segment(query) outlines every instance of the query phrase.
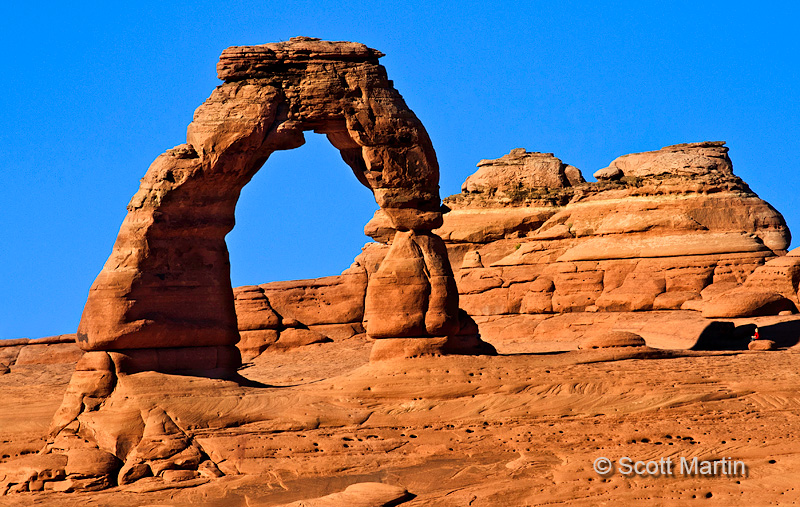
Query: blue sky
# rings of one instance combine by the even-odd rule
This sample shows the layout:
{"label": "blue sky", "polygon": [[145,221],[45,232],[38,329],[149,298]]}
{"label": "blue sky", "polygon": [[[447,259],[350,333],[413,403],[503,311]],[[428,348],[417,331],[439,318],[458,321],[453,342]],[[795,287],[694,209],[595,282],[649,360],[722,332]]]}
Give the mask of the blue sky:
{"label": "blue sky", "polygon": [[[455,193],[480,159],[498,157],[517,147],[552,153],[590,175],[620,155],[683,142],[727,140],[736,173],[784,215],[791,229],[800,231],[797,193],[800,186],[800,58],[796,24],[800,10],[796,2],[461,2],[438,3],[294,1],[274,2],[140,2],[117,8],[114,3],[52,4],[37,2],[0,6],[0,38],[4,52],[4,84],[0,99],[0,233],[0,338],[33,337],[75,332],[89,287],[110,253],[129,200],[150,163],[162,152],[183,142],[193,112],[218,84],[214,64],[227,46],[274,42],[298,35],[362,42],[387,54],[382,61],[395,85],[430,133],[440,161],[442,197]],[[243,192],[237,212],[237,226],[228,237],[234,285],[337,274],[348,266],[367,239],[362,229],[377,205],[322,137],[309,132],[305,147],[275,154]]]}

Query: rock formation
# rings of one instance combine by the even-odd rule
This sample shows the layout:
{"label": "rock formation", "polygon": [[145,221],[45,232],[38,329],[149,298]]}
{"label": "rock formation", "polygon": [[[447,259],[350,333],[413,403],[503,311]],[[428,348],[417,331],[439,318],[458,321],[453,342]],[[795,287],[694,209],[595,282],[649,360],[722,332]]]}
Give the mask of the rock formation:
{"label": "rock formation", "polygon": [[[439,202],[437,161],[428,136],[378,63],[381,53],[360,44],[297,37],[288,42],[226,49],[217,68],[222,83],[196,112],[185,143],[156,158],[130,203],[112,254],[91,289],[76,338],[83,352],[51,425],[43,453],[0,466],[0,492],[94,490],[152,478],[163,483],[186,482],[263,469],[277,447],[262,439],[255,458],[240,437],[361,425],[392,426],[400,413],[424,413],[434,406],[410,409],[419,398],[382,413],[376,409],[387,394],[373,391],[367,379],[416,373],[424,382],[402,388],[423,391],[433,374],[449,382],[450,371],[419,356],[495,353],[479,336],[507,352],[582,349],[583,359],[558,359],[562,366],[620,359],[679,356],[661,348],[706,349],[744,348],[744,328],[710,319],[795,313],[799,304],[800,254],[786,251],[791,239],[783,218],[735,176],[723,142],[688,143],[621,157],[596,173],[597,182],[586,183],[578,169],[549,154],[516,149],[498,160],[482,160],[459,194]],[[380,208],[364,229],[374,240],[340,276],[231,288],[225,235],[231,230],[239,192],[274,151],[299,147],[307,129],[326,134],[361,183],[371,189]],[[374,339],[371,368],[359,371],[360,384],[330,387],[296,399],[237,376],[239,366],[263,353],[352,338],[360,334]],[[78,359],[74,344],[62,339],[27,341],[0,348],[0,372],[52,360]],[[404,488],[365,483],[311,502],[394,502],[409,497]],[[454,392],[446,388],[436,396],[460,405],[481,393],[463,369]],[[525,384],[512,385],[495,365],[498,393],[526,393]],[[469,413],[499,410],[508,418],[508,406],[493,401],[486,406],[470,405]],[[759,339],[749,349],[773,350],[778,343]],[[336,441],[344,455],[350,450],[349,437]],[[439,422],[447,422],[457,407],[450,404]],[[384,454],[384,449],[367,444],[364,452]],[[425,372],[414,372],[414,360],[426,366]],[[462,401],[452,394],[465,389]]]}
{"label": "rock formation", "polygon": [[[595,175],[600,181],[587,184],[576,168],[547,153],[530,153],[518,148],[497,160],[480,160],[477,171],[462,184],[462,193],[444,200],[449,209],[435,233],[443,238],[455,275],[462,308],[477,322],[482,336],[497,347],[508,340],[535,342],[544,348],[574,348],[591,327],[596,331],[628,331],[640,334],[653,343],[691,348],[709,324],[708,318],[729,318],[797,311],[800,258],[795,251],[785,255],[791,238],[782,216],[733,174],[731,160],[722,141],[674,145],[655,151],[621,156]],[[373,272],[395,242],[390,218],[379,209],[364,231],[378,242],[367,246],[351,268]],[[708,330],[721,333],[725,328],[717,326]],[[308,301],[310,309],[317,307],[317,301]]]}
{"label": "rock formation", "polygon": [[646,346],[645,340],[640,336],[634,333],[622,331],[612,331],[614,332],[605,333],[589,336],[580,343],[578,347],[580,349],[612,348],[627,347],[642,347]]}
{"label": "rock formation", "polygon": [[83,352],[75,343],[75,334],[69,334],[33,339],[26,338],[7,340],[0,340],[0,375],[5,368],[16,366],[49,364],[70,363],[77,361],[82,356]]}
{"label": "rock formation", "polygon": [[522,148],[515,148],[507,155],[495,160],[481,160],[478,164],[478,171],[466,179],[462,187],[462,191],[468,193],[505,194],[510,197],[516,195],[520,190],[524,191],[536,188],[562,188],[584,183],[582,175],[577,168],[564,164],[551,153],[528,152]]}
{"label": "rock formation", "polygon": [[[708,142],[670,146],[661,150],[620,157],[597,175],[598,183],[571,183],[562,176],[547,186],[530,186],[529,181],[542,181],[524,173],[505,183],[503,192],[465,183],[464,193],[444,199],[450,210],[437,232],[445,239],[455,271],[463,308],[478,321],[484,336],[492,342],[491,322],[502,320],[506,325],[525,322],[531,335],[535,335],[535,327],[550,314],[645,311],[712,308],[713,304],[704,300],[717,288],[718,298],[730,290],[748,291],[748,277],[779,277],[784,296],[752,297],[755,315],[793,309],[786,297],[796,299],[797,285],[792,276],[794,263],[784,257],[791,238],[782,216],[758,197],[734,173],[723,142]],[[744,312],[729,314],[703,310],[706,317],[745,316]],[[467,181],[483,173],[488,163],[481,162],[479,171]],[[620,173],[610,178],[604,173]]]}
{"label": "rock formation", "polygon": [[[171,364],[174,369],[219,371],[236,365],[232,358],[239,337],[225,237],[234,225],[234,209],[241,189],[274,151],[296,148],[304,143],[303,131],[310,130],[326,134],[361,183],[371,189],[398,239],[367,285],[363,311],[359,308],[367,333],[374,338],[446,340],[459,332],[458,296],[443,242],[430,231],[442,223],[438,190],[438,162],[425,129],[386,77],[385,69],[377,63],[382,54],[361,44],[297,37],[288,42],[228,48],[222,54],[217,70],[223,82],[196,111],[187,133],[187,143],[167,151],[153,162],[131,202],[112,254],[91,289],[78,332],[78,341],[85,350],[147,350],[149,355],[170,355],[171,359],[152,364]],[[242,331],[298,329],[279,322],[256,323],[243,319]],[[283,341],[306,342],[315,339],[309,333],[286,332]],[[353,315],[336,315],[319,324],[349,322]],[[261,333],[264,340],[270,340],[273,333]],[[436,353],[441,344],[425,350]]]}
{"label": "rock formation", "polygon": [[[187,142],[165,152],[152,163],[132,200],[109,259],[92,286],[77,333],[77,342],[84,351],[51,426],[46,451],[57,457],[10,474],[19,488],[53,487],[63,491],[100,488],[156,476],[168,482],[222,474],[188,431],[193,428],[242,424],[253,415],[231,409],[226,398],[217,407],[204,401],[179,417],[168,401],[178,388],[159,377],[166,373],[218,379],[235,399],[248,382],[236,374],[243,361],[269,348],[290,348],[364,333],[377,339],[373,359],[445,354],[496,353],[492,347],[480,341],[473,319],[459,309],[457,288],[444,242],[431,230],[442,225],[436,156],[425,129],[394,88],[378,60],[382,54],[361,44],[297,37],[288,42],[229,48],[223,52],[216,71],[223,82],[197,110],[187,132]],[[392,245],[370,269],[356,264],[343,275],[308,283],[280,283],[231,289],[228,254],[224,238],[234,225],[234,210],[241,190],[274,151],[300,147],[307,129],[326,134],[361,183],[371,190],[385,218]],[[18,356],[39,345],[27,345]]]}

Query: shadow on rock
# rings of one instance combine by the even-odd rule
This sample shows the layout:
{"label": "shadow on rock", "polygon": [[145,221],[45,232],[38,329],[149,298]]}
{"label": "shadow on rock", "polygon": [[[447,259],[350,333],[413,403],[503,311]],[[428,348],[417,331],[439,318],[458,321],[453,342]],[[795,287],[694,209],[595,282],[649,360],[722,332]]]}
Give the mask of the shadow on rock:
{"label": "shadow on rock", "polygon": [[[774,341],[777,347],[782,348],[787,348],[797,345],[800,341],[800,320],[793,320],[760,327],[759,330],[761,338]],[[754,326],[752,326],[754,331]]]}
{"label": "shadow on rock", "polygon": [[747,326],[736,327],[734,323],[714,321],[709,324],[701,333],[696,342],[689,350],[698,351],[742,350],[746,350],[752,333],[748,334],[743,330],[738,330]]}

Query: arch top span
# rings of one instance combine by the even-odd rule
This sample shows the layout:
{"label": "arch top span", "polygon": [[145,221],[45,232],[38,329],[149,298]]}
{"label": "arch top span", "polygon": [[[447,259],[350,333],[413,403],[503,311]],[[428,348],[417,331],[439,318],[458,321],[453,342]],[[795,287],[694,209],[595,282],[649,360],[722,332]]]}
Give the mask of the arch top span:
{"label": "arch top span", "polygon": [[[379,206],[391,220],[398,234],[386,258],[368,282],[364,321],[368,334],[376,338],[429,338],[440,348],[465,327],[458,316],[458,296],[443,241],[430,231],[441,224],[438,162],[427,132],[390,81],[378,60],[383,54],[362,44],[298,37],[286,42],[224,49],[216,69],[223,82],[196,111],[187,131],[187,142],[160,155],[149,168],[131,202],[110,258],[91,288],[78,331],[79,344],[86,350],[104,350],[202,348],[209,364],[217,369],[236,362],[229,354],[238,337],[225,235],[233,228],[235,205],[241,190],[274,151],[296,148],[304,143],[303,131],[324,133],[362,184],[371,189]],[[169,355],[173,369],[181,369],[179,364],[180,353]]]}
{"label": "arch top span", "polygon": [[[433,228],[440,219],[439,172],[437,159],[425,128],[395,89],[378,60],[383,54],[360,43],[324,41],[299,36],[289,41],[255,46],[235,46],[223,51],[217,67],[218,75],[224,82],[197,111],[188,131],[188,142],[199,154],[219,153],[246,137],[251,123],[259,135],[253,136],[249,148],[265,159],[275,150],[295,148],[303,143],[303,132],[310,130],[327,135],[361,183],[371,189],[379,206],[388,210],[405,209],[410,211],[389,214],[400,228],[411,229],[427,221]],[[232,139],[219,136],[234,133]]]}

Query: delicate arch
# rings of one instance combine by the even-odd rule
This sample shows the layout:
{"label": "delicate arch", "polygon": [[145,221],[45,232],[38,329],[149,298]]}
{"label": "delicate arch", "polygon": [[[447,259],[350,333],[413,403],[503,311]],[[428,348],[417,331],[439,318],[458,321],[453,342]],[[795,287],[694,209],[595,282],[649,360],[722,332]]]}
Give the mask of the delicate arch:
{"label": "delicate arch", "polygon": [[443,241],[430,231],[441,224],[438,164],[428,134],[377,63],[382,54],[361,44],[296,37],[288,42],[229,48],[223,51],[217,70],[223,82],[196,111],[187,133],[187,142],[160,155],[149,168],[130,204],[112,253],[92,287],[79,327],[79,344],[86,350],[159,349],[181,347],[214,347],[229,351],[239,338],[230,280],[229,259],[224,237],[234,226],[234,210],[240,191],[274,151],[294,148],[304,144],[303,131],[324,132],[361,183],[371,189],[379,206],[392,221],[398,235],[380,269],[369,279],[364,320],[368,334],[376,338],[425,338],[451,336],[459,332],[458,296]]}

